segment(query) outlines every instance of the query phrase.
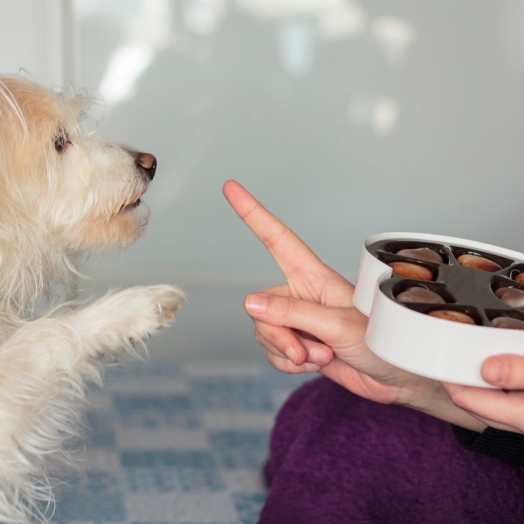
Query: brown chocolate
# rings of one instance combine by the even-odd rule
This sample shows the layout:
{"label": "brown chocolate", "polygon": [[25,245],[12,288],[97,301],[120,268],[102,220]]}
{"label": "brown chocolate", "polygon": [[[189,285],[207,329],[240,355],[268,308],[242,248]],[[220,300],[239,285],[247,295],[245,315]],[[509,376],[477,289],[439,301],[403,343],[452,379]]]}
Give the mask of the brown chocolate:
{"label": "brown chocolate", "polygon": [[468,315],[464,313],[458,311],[450,310],[436,310],[428,313],[429,316],[460,323],[475,325],[475,321]]}
{"label": "brown chocolate", "polygon": [[441,296],[436,293],[432,291],[422,287],[414,286],[401,293],[396,296],[396,298],[399,302],[410,303],[424,303],[441,304],[446,302]]}
{"label": "brown chocolate", "polygon": [[394,273],[406,278],[429,281],[433,280],[433,275],[431,271],[425,267],[419,265],[406,262],[392,262],[388,264],[392,269]]}
{"label": "brown chocolate", "polygon": [[524,330],[524,321],[510,317],[502,316],[496,318],[491,321],[492,325],[497,328],[501,328],[519,330]]}
{"label": "brown chocolate", "polygon": [[516,288],[510,287],[504,287],[496,290],[495,295],[508,306],[517,308],[520,307],[524,307],[524,290]]}
{"label": "brown chocolate", "polygon": [[423,247],[424,248],[405,249],[398,251],[397,254],[403,256],[422,261],[438,263],[443,263],[443,259],[438,253],[431,249]]}
{"label": "brown chocolate", "polygon": [[461,266],[484,271],[491,272],[496,272],[502,269],[500,265],[493,261],[483,257],[476,255],[466,254],[458,257],[457,261]]}
{"label": "brown chocolate", "polygon": [[519,274],[515,276],[514,280],[519,283],[524,283],[524,273],[519,273]]}

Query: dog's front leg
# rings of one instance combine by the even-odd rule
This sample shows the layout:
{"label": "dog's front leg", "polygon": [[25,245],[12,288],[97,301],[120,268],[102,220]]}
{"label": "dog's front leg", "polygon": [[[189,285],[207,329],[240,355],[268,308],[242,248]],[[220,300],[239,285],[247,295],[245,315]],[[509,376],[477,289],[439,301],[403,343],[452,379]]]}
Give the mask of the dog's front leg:
{"label": "dog's front leg", "polygon": [[165,285],[130,288],[116,293],[109,294],[83,309],[72,314],[69,320],[69,324],[81,342],[81,352],[79,366],[106,361],[118,361],[124,353],[129,352],[133,353],[136,345],[146,340],[151,333],[166,325],[175,318],[177,312],[186,298],[185,294],[176,287]]}
{"label": "dog's front leg", "polygon": [[64,454],[66,440],[77,433],[78,400],[83,400],[86,379],[99,380],[100,363],[119,361],[126,352],[134,353],[136,344],[145,341],[150,334],[173,319],[185,298],[184,293],[169,285],[132,288],[108,295],[82,309],[25,323],[7,340],[0,346],[0,522],[28,522],[27,515],[34,511],[36,499],[52,500],[45,474],[45,458],[51,454]]}

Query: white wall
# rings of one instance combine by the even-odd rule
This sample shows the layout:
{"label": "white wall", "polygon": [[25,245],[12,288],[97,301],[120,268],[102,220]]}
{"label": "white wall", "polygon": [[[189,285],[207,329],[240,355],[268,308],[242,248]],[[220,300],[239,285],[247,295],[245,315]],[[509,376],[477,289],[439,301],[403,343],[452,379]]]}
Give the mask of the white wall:
{"label": "white wall", "polygon": [[[523,251],[524,133],[524,8],[521,0],[482,2],[475,0],[303,0],[0,0],[0,72],[16,72],[22,67],[47,84],[63,84],[66,77],[79,79],[73,83],[104,95],[109,105],[98,129],[103,136],[154,153],[160,162],[156,177],[145,199],[153,211],[146,236],[128,251],[107,257],[88,269],[104,289],[111,285],[166,281],[181,285],[194,297],[174,331],[179,353],[223,356],[240,352],[251,343],[251,327],[242,312],[243,293],[281,279],[274,263],[227,206],[220,192],[226,178],[238,178],[297,232],[331,265],[352,279],[357,273],[362,241],[371,234],[395,230],[437,233],[469,238]],[[72,7],[79,20],[79,32],[68,10]],[[163,346],[167,356],[174,341]]]}
{"label": "white wall", "polygon": [[210,0],[74,0],[81,16],[82,84],[105,95],[109,107],[99,129],[104,136],[156,154],[160,167],[145,200],[153,211],[146,235],[127,252],[104,258],[91,272],[104,285],[166,280],[183,286],[193,298],[173,333],[187,335],[181,349],[224,357],[229,348],[244,349],[239,333],[251,334],[251,326],[242,313],[242,293],[282,279],[266,251],[229,209],[221,194],[222,182],[231,177],[241,181],[312,246],[325,261],[352,279],[356,274],[363,240],[369,235],[389,231],[416,231],[470,238],[524,251],[524,203],[524,96],[524,12],[522,0],[486,2],[475,0]]}
{"label": "white wall", "polygon": [[[150,0],[122,1],[76,0],[82,20],[82,84],[105,95],[109,107],[99,129],[102,134],[157,154],[159,161],[157,176],[145,199],[152,209],[151,225],[144,238],[129,252],[105,262],[100,271],[110,279],[176,278],[189,283],[241,280],[273,272],[274,265],[224,203],[220,185],[229,177],[238,178],[308,241],[328,262],[352,278],[356,274],[363,239],[372,234],[394,230],[447,234],[524,250],[522,209],[524,118],[524,10],[520,1],[479,2],[475,0],[422,2],[415,0]],[[126,62],[133,56],[143,65],[134,77]],[[129,92],[119,100],[111,89],[129,86]]]}
{"label": "white wall", "polygon": [[19,73],[22,68],[34,78],[47,85],[63,85],[64,79],[62,4],[62,0],[0,0],[0,74],[11,73]]}

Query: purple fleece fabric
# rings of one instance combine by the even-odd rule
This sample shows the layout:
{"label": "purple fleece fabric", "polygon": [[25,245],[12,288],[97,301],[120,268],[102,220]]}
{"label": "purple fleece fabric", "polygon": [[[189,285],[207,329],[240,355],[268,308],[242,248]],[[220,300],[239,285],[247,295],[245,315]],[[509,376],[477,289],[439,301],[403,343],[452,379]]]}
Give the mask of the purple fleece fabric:
{"label": "purple fleece fabric", "polygon": [[271,438],[270,459],[265,471],[266,480],[271,487],[258,524],[411,524],[463,524],[524,524],[524,470],[501,462],[491,457],[462,449],[456,441],[449,424],[405,407],[379,404],[357,397],[324,377],[305,384],[294,393],[280,411]]}

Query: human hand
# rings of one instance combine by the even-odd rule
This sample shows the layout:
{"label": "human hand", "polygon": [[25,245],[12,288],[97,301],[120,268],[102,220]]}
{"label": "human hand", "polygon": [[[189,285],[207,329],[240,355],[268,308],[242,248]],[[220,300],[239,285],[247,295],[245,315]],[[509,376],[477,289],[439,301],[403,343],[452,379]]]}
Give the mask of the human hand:
{"label": "human hand", "polygon": [[481,375],[486,382],[504,389],[495,389],[481,388],[444,383],[443,386],[456,406],[471,414],[483,423],[495,428],[524,434],[524,357],[513,354],[504,354],[487,358],[483,363],[481,369]]}
{"label": "human hand", "polygon": [[255,325],[255,338],[265,348],[268,360],[278,370],[289,373],[299,373],[316,370],[357,395],[382,403],[397,403],[409,406],[470,429],[482,431],[485,425],[455,406],[438,382],[407,372],[389,364],[373,353],[364,342],[368,319],[353,306],[353,285],[325,264],[288,228],[261,205],[236,181],[227,181],[223,188],[225,197],[239,216],[267,248],[286,277],[286,284],[246,296],[245,308]]}

